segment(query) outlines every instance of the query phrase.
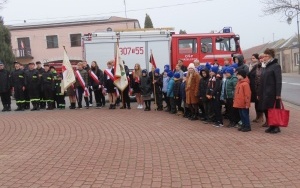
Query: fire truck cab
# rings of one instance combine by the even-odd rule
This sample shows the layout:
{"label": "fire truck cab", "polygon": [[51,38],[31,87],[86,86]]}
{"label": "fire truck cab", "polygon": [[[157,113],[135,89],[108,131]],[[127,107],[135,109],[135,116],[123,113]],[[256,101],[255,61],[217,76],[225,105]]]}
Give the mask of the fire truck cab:
{"label": "fire truck cab", "polygon": [[232,58],[236,54],[242,54],[242,53],[239,41],[240,40],[239,35],[234,34],[231,30],[231,28],[225,28],[219,33],[215,33],[193,34],[176,34],[172,35],[171,50],[171,60],[172,68],[175,68],[176,64],[177,64],[178,60],[183,60],[184,65],[186,66],[190,63],[197,59],[199,60],[202,65],[208,62],[213,64],[216,60],[221,67],[224,63],[224,58]]}

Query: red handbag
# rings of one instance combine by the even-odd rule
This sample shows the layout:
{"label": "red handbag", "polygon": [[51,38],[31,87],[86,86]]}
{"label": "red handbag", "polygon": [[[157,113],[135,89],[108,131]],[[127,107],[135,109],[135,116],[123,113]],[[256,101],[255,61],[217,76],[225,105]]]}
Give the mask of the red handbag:
{"label": "red handbag", "polygon": [[269,127],[270,126],[274,126],[287,127],[289,122],[290,111],[289,110],[285,110],[281,99],[280,102],[280,108],[275,108],[276,104],[276,100],[274,106],[274,107],[270,109],[268,109],[268,119],[267,119]]}

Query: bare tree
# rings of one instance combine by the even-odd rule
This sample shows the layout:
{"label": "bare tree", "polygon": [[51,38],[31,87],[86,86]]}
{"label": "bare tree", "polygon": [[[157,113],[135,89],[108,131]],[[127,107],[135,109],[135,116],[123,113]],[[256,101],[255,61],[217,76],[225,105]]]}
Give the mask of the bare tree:
{"label": "bare tree", "polygon": [[4,4],[9,0],[0,0],[0,9],[2,9]]}
{"label": "bare tree", "polygon": [[300,9],[299,10],[300,1],[298,0],[262,0],[260,1],[264,4],[263,11],[265,15],[271,15],[279,13],[286,13],[287,10],[292,10],[299,11]]}

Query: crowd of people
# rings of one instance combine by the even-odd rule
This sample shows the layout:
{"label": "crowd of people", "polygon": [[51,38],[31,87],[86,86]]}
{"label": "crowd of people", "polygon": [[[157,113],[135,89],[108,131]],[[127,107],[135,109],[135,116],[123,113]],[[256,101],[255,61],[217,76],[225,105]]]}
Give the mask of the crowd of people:
{"label": "crowd of people", "polygon": [[53,110],[54,108],[65,109],[65,94],[69,97],[70,109],[82,109],[82,99],[85,103],[85,108],[91,107],[95,98],[97,109],[106,106],[106,95],[109,101],[109,109],[116,109],[116,105],[123,109],[131,109],[130,95],[135,95],[138,110],[151,111],[151,99],[154,98],[155,110],[180,115],[193,121],[199,119],[205,123],[218,127],[224,126],[223,119],[228,119],[229,123],[225,127],[234,127],[243,132],[251,132],[251,124],[249,114],[251,103],[255,105],[256,118],[251,122],[262,123],[262,127],[268,127],[264,132],[276,134],[281,131],[278,125],[267,125],[268,109],[275,105],[279,108],[281,97],[282,79],[281,68],[276,59],[274,49],[266,49],[263,54],[253,54],[250,63],[246,64],[242,55],[237,55],[230,59],[224,59],[224,67],[219,66],[217,61],[212,64],[200,65],[199,59],[191,63],[187,67],[183,65],[183,61],[179,60],[174,70],[171,70],[169,65],[165,65],[162,72],[157,68],[152,67],[151,71],[142,70],[140,64],[136,64],[131,74],[125,64],[125,70],[129,84],[123,91],[118,90],[114,84],[114,61],[108,61],[106,70],[102,71],[94,60],[90,67],[85,61],[77,63],[77,68],[75,72],[76,82],[64,92],[62,85],[62,74],[57,74],[55,68],[46,63],[42,69],[41,62],[31,63],[26,70],[21,63],[15,62],[13,72],[8,72],[0,61],[0,93],[4,111],[11,111],[11,95],[13,91],[17,106],[16,111],[23,111],[30,108],[30,102],[32,106],[31,111],[41,110],[39,109]]}

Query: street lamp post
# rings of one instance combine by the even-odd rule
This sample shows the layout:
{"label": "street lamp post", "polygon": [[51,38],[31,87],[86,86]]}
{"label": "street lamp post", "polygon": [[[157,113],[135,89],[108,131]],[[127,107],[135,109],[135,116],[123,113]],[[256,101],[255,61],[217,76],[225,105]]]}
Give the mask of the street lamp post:
{"label": "street lamp post", "polygon": [[290,25],[294,16],[294,11],[296,11],[297,25],[297,31],[298,47],[298,74],[300,74],[300,42],[299,25],[299,5],[295,5],[295,6],[291,8],[286,10],[286,16],[288,17],[287,22]]}

